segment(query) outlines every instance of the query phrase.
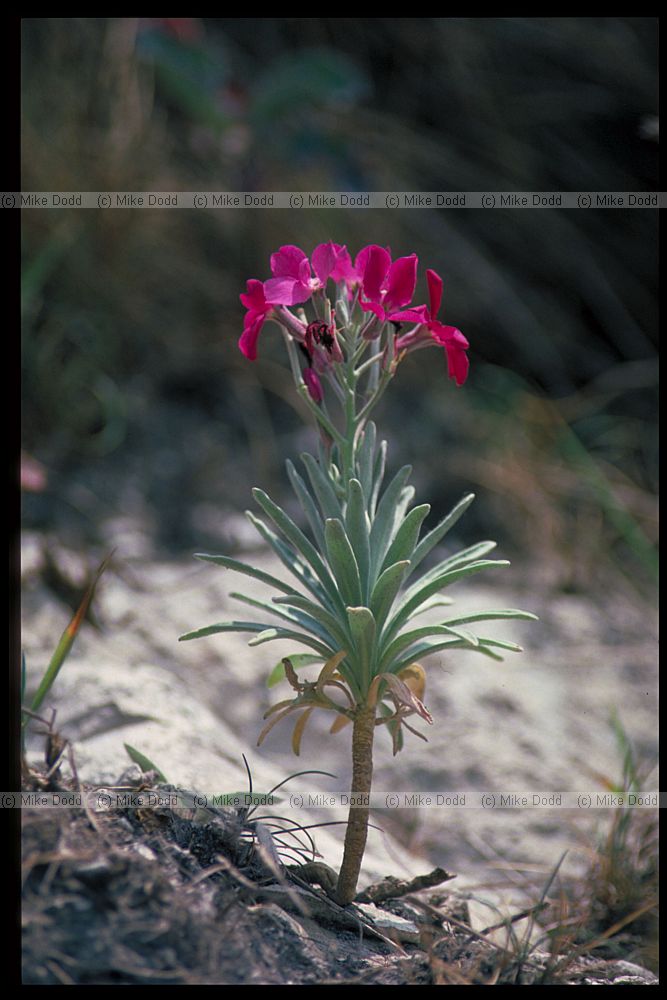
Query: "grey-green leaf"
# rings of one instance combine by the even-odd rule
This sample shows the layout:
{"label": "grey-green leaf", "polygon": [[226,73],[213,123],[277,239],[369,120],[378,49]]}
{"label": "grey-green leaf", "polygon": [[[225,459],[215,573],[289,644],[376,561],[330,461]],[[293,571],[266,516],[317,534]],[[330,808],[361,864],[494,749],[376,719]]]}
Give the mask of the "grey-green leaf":
{"label": "grey-green leaf", "polygon": [[413,555],[411,572],[414,572],[416,568],[445,535],[457,522],[475,498],[475,494],[467,494],[455,506],[438,525],[431,530],[419,543]]}
{"label": "grey-green leaf", "polygon": [[197,553],[195,558],[217,564],[240,573],[254,578],[261,582],[265,583],[286,594],[293,594],[297,593],[293,586],[279,579],[252,566],[226,556]]}
{"label": "grey-green leaf", "polygon": [[353,639],[355,658],[365,680],[364,689],[367,689],[372,673],[376,631],[376,624],[375,619],[370,609],[364,606],[358,607],[347,607],[347,612],[350,631]]}
{"label": "grey-green leaf", "polygon": [[377,581],[371,595],[370,605],[376,620],[378,627],[382,626],[400,590],[401,585],[410,565],[409,560],[404,560],[386,568]]}
{"label": "grey-green leaf", "polygon": [[396,474],[382,495],[372,525],[370,537],[371,559],[371,568],[372,578],[376,577],[383,562],[385,554],[393,538],[398,505],[406,482],[411,472],[411,465],[405,465]]}
{"label": "grey-green leaf", "polygon": [[305,514],[314,537],[321,551],[324,551],[324,543],[323,520],[318,510],[314,500],[303,479],[299,474],[291,461],[287,460],[286,464],[288,475],[293,489]]}
{"label": "grey-green leaf", "polygon": [[341,521],[336,518],[325,521],[325,538],[328,561],[338,586],[340,592],[346,604],[357,606],[362,604],[362,590],[359,570],[356,558],[346,534]]}
{"label": "grey-green leaf", "polygon": [[328,569],[314,546],[288,515],[263,491],[258,488],[253,488],[253,495],[258,503],[296,550],[312,568],[322,586],[335,602],[338,593],[334,582]]}
{"label": "grey-green leaf", "polygon": [[308,453],[304,453],[301,457],[306,469],[314,492],[321,510],[323,518],[334,518],[342,516],[341,504],[329,479],[323,472],[315,458]]}
{"label": "grey-green leaf", "polygon": [[423,585],[419,583],[412,588],[411,592],[405,595],[404,599],[387,627],[387,636],[394,634],[418,607],[426,600],[460,578],[473,574],[487,568],[499,567],[509,565],[507,560],[481,560],[468,565],[452,569],[433,579],[428,581]]}
{"label": "grey-green leaf", "polygon": [[276,604],[284,604],[304,611],[322,624],[339,644],[344,649],[349,642],[349,637],[345,631],[342,620],[327,610],[303,595],[287,595],[283,597],[277,597],[272,600]]}
{"label": "grey-green leaf", "polygon": [[382,564],[382,571],[398,561],[410,560],[414,553],[422,524],[431,509],[429,504],[424,504],[412,509],[405,518],[399,528],[391,544]]}
{"label": "grey-green leaf", "polygon": [[348,499],[345,517],[346,534],[356,557],[362,589],[362,600],[368,600],[370,564],[370,548],[369,539],[370,531],[365,508],[364,492],[361,483],[356,479],[351,479],[348,485]]}

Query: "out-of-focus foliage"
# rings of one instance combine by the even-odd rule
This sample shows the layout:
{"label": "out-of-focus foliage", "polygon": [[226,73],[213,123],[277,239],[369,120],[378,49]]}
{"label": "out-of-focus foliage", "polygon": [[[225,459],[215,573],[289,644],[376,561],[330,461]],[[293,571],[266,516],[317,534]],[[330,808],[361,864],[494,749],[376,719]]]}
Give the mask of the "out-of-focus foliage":
{"label": "out-of-focus foliage", "polygon": [[[287,242],[311,248],[329,238],[355,249],[371,241],[391,246],[395,255],[413,252],[446,278],[442,321],[459,326],[471,342],[471,380],[455,391],[436,352],[421,352],[403,364],[379,418],[392,441],[392,461],[414,461],[419,495],[444,508],[475,482],[484,488],[475,526],[503,536],[508,547],[538,553],[550,581],[577,587],[605,569],[608,554],[633,577],[652,574],[654,544],[657,218],[654,210],[229,210],[30,210],[23,215],[23,446],[49,470],[49,488],[25,499],[26,522],[51,527],[83,515],[92,531],[117,512],[143,515],[161,542],[187,548],[225,530],[222,511],[244,508],[251,485],[260,482],[278,495],[285,484],[281,458],[303,440],[280,339],[267,326],[253,366],[235,348],[243,318],[238,296],[248,277],[267,277],[270,251]],[[652,18],[178,19],[30,19],[23,22],[23,189],[40,191],[327,190],[654,190],[657,184],[656,97],[656,24]]]}

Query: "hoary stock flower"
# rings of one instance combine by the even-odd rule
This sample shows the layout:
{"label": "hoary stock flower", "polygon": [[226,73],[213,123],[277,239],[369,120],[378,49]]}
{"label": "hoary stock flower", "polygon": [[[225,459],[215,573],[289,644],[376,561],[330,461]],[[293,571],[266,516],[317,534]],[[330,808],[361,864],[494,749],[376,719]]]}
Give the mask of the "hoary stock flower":
{"label": "hoary stock flower", "polygon": [[[476,624],[485,620],[536,617],[528,612],[507,609],[450,614],[442,591],[467,576],[508,563],[486,558],[496,545],[487,541],[436,557],[442,541],[474,499],[469,493],[433,526],[424,531],[429,504],[412,505],[414,490],[408,483],[411,468],[406,465],[385,482],[386,442],[380,441],[369,415],[395,375],[401,353],[434,343],[446,348],[450,374],[460,386],[467,376],[467,341],[458,330],[437,320],[443,284],[436,272],[428,270],[429,306],[412,306],[418,261],[415,254],[392,261],[389,252],[374,244],[362,249],[353,263],[346,248],[331,242],[317,246],[309,259],[299,247],[283,246],[271,259],[272,279],[251,282],[241,299],[247,310],[240,348],[253,361],[257,354],[257,337],[268,318],[281,328],[297,389],[320,426],[321,436],[317,457],[303,453],[301,472],[288,460],[287,474],[303,516],[301,525],[259,488],[252,491],[262,516],[247,515],[284,568],[277,576],[226,555],[199,555],[205,560],[254,578],[274,592],[270,600],[236,593],[232,597],[255,610],[251,617],[216,623],[181,637],[188,639],[229,632],[248,632],[251,646],[284,639],[309,650],[282,658],[282,673],[294,695],[270,708],[260,740],[281,720],[298,712],[291,746],[299,754],[306,724],[316,709],[333,714],[332,734],[352,724],[352,792],[366,797],[371,791],[373,742],[377,727],[387,728],[395,754],[402,748],[404,730],[425,738],[407,719],[434,722],[424,703],[425,671],[420,662],[433,653],[466,649],[500,661],[500,651],[519,651],[517,644],[477,634]],[[368,807],[351,807],[336,896],[342,905],[354,899],[368,829]],[[317,663],[315,679],[305,679],[300,672]],[[416,620],[426,610],[441,609],[437,618]],[[423,572],[422,562],[435,555],[432,566]],[[328,299],[330,283],[335,285],[335,301]],[[369,322],[377,326],[368,337]]]}

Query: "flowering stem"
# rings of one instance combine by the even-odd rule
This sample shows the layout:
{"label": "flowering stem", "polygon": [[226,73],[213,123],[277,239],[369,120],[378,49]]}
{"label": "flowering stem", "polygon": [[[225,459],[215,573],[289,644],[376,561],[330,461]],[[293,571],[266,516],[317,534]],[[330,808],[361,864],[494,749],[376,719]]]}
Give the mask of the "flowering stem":
{"label": "flowering stem", "polygon": [[357,709],[354,720],[352,739],[352,751],[353,767],[351,787],[351,802],[348,819],[343,858],[336,890],[336,897],[339,905],[346,905],[354,899],[367,837],[369,814],[369,801],[372,782],[373,759],[372,755],[375,726],[376,705],[360,704]]}

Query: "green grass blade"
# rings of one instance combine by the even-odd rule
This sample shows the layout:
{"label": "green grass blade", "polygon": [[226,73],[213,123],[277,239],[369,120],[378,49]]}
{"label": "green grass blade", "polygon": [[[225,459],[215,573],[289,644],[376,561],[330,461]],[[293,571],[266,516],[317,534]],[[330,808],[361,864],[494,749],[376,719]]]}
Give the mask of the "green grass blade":
{"label": "green grass blade", "polygon": [[157,773],[159,781],[167,785],[168,780],[162,771],[146,756],[135,748],[124,742],[124,747],[128,755],[133,762],[137,764],[143,773],[154,771]]}
{"label": "green grass blade", "polygon": [[100,578],[106,569],[111,559],[111,554],[99,566],[77,610],[62,635],[58,643],[29,708],[34,712],[38,711],[51,688],[71,649],[93,599],[96,587]]}

